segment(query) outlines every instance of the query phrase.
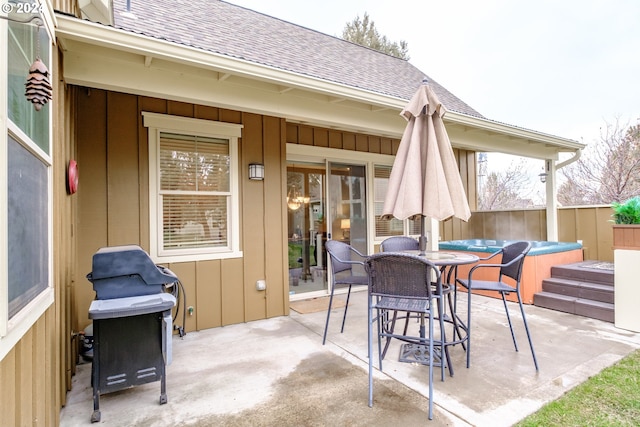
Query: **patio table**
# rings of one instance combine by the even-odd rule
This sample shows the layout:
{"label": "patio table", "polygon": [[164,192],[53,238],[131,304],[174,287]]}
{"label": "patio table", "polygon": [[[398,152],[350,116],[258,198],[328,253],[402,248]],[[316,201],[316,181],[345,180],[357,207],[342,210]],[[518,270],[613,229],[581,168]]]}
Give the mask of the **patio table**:
{"label": "patio table", "polygon": [[[417,250],[405,250],[400,252],[416,255],[423,256],[436,266],[440,267],[443,286],[443,292],[447,297],[449,308],[451,314],[449,317],[444,310],[439,315],[444,316],[443,321],[453,324],[453,334],[452,339],[447,339],[445,334],[445,346],[450,346],[458,344],[464,345],[467,338],[467,331],[466,326],[457,314],[455,308],[457,305],[451,298],[452,289],[455,297],[455,277],[450,277],[456,273],[456,266],[476,263],[480,259],[477,255],[469,253],[459,252],[428,251],[422,252]],[[424,345],[407,343],[402,345],[399,360],[402,362],[428,364],[429,362]],[[453,376],[453,368],[448,358],[448,354],[444,349],[440,349],[440,360],[443,353],[447,356],[447,364],[449,368],[450,375]],[[424,318],[421,318],[420,333],[423,338],[425,335],[425,331]]]}

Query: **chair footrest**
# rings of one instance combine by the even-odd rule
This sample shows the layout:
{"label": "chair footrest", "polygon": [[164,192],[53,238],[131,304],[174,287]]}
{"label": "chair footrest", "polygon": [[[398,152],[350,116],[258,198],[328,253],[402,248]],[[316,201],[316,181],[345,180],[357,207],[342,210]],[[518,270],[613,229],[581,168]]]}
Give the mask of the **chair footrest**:
{"label": "chair footrest", "polygon": [[429,312],[430,308],[430,301],[423,299],[405,298],[387,297],[382,297],[373,307],[381,310],[402,311],[416,313],[421,313],[425,314]]}

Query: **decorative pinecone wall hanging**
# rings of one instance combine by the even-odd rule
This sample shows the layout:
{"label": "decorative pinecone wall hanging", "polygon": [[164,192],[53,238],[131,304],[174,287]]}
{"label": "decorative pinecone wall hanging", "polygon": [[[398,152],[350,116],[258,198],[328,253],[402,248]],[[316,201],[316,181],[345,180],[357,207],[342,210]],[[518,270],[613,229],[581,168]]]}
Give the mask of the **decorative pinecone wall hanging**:
{"label": "decorative pinecone wall hanging", "polygon": [[40,58],[37,58],[30,67],[29,74],[27,78],[25,95],[29,101],[33,103],[36,111],[40,111],[43,105],[50,101],[52,98],[52,87],[49,78],[49,72],[45,64],[41,60]]}

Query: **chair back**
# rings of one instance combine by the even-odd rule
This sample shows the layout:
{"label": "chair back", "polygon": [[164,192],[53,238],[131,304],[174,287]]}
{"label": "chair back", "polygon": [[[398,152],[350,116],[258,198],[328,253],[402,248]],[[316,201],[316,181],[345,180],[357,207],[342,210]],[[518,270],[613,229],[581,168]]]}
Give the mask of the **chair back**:
{"label": "chair back", "polygon": [[351,256],[352,248],[348,244],[334,240],[329,240],[325,243],[325,247],[330,257],[332,273],[334,274],[349,270],[350,272],[352,269],[353,263],[344,261],[352,261]]}
{"label": "chair back", "polygon": [[369,279],[369,291],[371,296],[397,296],[411,298],[431,298],[434,291],[432,284],[435,280],[436,292],[441,293],[440,271],[437,267],[425,258],[410,254],[396,253],[379,253],[369,257],[365,264]]}
{"label": "chair back", "polygon": [[419,242],[415,239],[411,237],[405,236],[394,236],[386,239],[382,242],[380,248],[382,252],[397,252],[407,250],[419,250]]}
{"label": "chair back", "polygon": [[500,268],[500,275],[509,277],[515,280],[519,285],[525,258],[531,247],[531,242],[519,241],[505,246],[502,250],[502,265],[509,264]]}

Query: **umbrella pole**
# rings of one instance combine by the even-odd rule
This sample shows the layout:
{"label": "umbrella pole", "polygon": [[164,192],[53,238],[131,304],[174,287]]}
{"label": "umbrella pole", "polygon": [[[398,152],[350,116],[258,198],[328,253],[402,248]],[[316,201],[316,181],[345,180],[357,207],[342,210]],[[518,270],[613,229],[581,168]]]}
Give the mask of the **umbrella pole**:
{"label": "umbrella pole", "polygon": [[425,225],[426,217],[423,215],[421,215],[419,244],[419,251],[420,251],[419,255],[423,255],[424,256],[426,254],[427,240],[425,229]]}

